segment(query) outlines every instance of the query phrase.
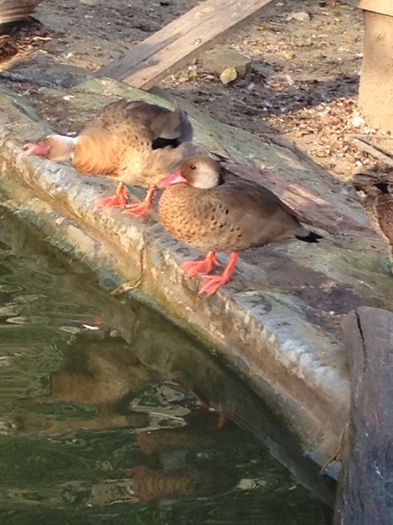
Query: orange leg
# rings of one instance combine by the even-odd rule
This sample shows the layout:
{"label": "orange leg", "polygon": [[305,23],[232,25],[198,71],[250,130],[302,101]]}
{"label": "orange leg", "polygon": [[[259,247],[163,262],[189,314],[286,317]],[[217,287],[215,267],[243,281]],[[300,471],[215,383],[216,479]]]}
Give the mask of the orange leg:
{"label": "orange leg", "polygon": [[126,205],[128,196],[127,194],[127,190],[124,184],[120,182],[117,187],[115,195],[110,196],[99,199],[95,204],[95,209],[100,208],[104,208],[123,207]]}
{"label": "orange leg", "polygon": [[232,276],[239,256],[237,252],[232,251],[230,255],[229,261],[224,271],[221,275],[208,275],[204,276],[202,280],[203,284],[199,291],[199,294],[213,295],[219,288],[225,284],[230,280]]}
{"label": "orange leg", "polygon": [[[222,429],[224,427],[228,420],[224,412],[225,411],[219,410],[221,411],[217,411],[218,416],[217,423],[216,425],[218,429]],[[197,402],[203,409],[211,411],[209,405],[198,396],[191,390],[189,391],[196,397],[197,401]]]}
{"label": "orange leg", "polygon": [[130,214],[136,216],[141,216],[147,213],[151,206],[155,191],[156,191],[156,185],[151,185],[148,190],[147,194],[144,200],[140,202],[133,204],[129,204],[125,206],[123,213],[126,214]]}
{"label": "orange leg", "polygon": [[205,259],[201,261],[192,261],[186,262],[181,265],[181,269],[183,269],[187,277],[193,277],[199,274],[207,274],[211,272],[215,266],[219,266],[219,262],[217,260],[216,255],[214,251],[209,251],[207,254]]}
{"label": "orange leg", "polygon": [[219,411],[218,414],[217,428],[220,429],[222,429],[225,425],[227,423],[227,419],[225,414],[223,411]]}

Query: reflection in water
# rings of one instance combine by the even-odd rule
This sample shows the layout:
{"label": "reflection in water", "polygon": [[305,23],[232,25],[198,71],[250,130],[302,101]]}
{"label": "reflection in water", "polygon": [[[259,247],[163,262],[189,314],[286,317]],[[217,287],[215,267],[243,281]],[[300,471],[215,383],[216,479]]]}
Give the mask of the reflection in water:
{"label": "reflection in water", "polygon": [[[330,511],[316,499],[332,502],[331,487],[311,463],[299,456],[300,446],[291,440],[277,420],[248,388],[196,341],[157,314],[139,304],[109,296],[99,289],[93,275],[84,267],[51,250],[13,217],[3,211],[0,223],[0,479],[0,524],[70,523],[119,524],[125,523],[248,524],[258,523],[315,525],[330,523]],[[226,413],[226,423],[221,429],[214,411]],[[300,483],[271,454],[287,466]],[[313,487],[314,495],[306,491],[303,486]]]}

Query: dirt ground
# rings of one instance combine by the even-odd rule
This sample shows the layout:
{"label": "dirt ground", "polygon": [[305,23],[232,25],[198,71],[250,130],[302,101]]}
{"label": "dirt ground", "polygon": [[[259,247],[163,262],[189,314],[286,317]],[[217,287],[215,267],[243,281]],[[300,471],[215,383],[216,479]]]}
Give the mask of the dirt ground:
{"label": "dirt ground", "polygon": [[[345,180],[353,176],[354,172],[373,163],[366,154],[360,152],[351,144],[351,136],[362,130],[372,134],[373,130],[365,128],[357,112],[356,101],[362,54],[362,12],[339,1],[334,9],[326,1],[308,0],[283,0],[254,18],[239,30],[231,32],[225,42],[252,60],[252,72],[245,78],[228,85],[222,84],[218,78],[203,71],[197,60],[163,82],[163,86],[192,102],[218,120],[235,125],[261,136],[266,136],[279,132],[295,140],[299,147],[338,178]],[[36,22],[15,32],[11,40],[0,36],[0,59],[17,52],[16,57],[35,51],[36,56],[94,71],[114,59],[120,58],[133,46],[200,2],[193,0],[110,0],[50,0],[43,0],[35,14]],[[307,12],[310,18],[299,22],[288,15],[298,12]]]}

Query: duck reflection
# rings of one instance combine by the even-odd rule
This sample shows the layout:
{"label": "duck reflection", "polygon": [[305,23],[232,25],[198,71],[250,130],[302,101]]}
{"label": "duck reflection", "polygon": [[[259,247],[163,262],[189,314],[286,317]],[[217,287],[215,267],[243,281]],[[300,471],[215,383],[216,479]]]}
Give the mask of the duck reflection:
{"label": "duck reflection", "polygon": [[[49,435],[90,431],[98,432],[124,429],[129,448],[129,461],[121,465],[124,478],[95,484],[91,490],[92,503],[117,501],[116,488],[125,487],[124,499],[156,500],[187,494],[197,496],[225,491],[238,482],[237,476],[227,467],[227,459],[218,463],[215,457],[244,441],[244,431],[250,432],[266,445],[273,456],[286,466],[302,484],[309,488],[324,501],[333,502],[332,486],[312,461],[304,457],[300,443],[291,438],[279,419],[266,408],[260,398],[227,367],[204,348],[202,344],[159,314],[141,304],[109,295],[97,286],[96,278],[82,265],[69,264],[67,260],[53,253],[31,233],[14,226],[3,231],[5,242],[13,246],[14,257],[28,258],[32,267],[18,277],[27,289],[45,275],[45,282],[40,283],[40,293],[48,289],[42,309],[46,322],[61,330],[70,329],[68,344],[64,346],[65,361],[60,370],[51,371],[48,397],[44,399],[23,399],[19,404],[28,408],[16,418],[16,432],[31,433],[38,430]],[[48,314],[48,296],[54,306],[58,300],[58,289],[61,293],[67,319]],[[43,401],[50,402],[57,417],[48,416],[48,410],[27,412],[30,407]],[[224,414],[229,422],[221,429],[217,429],[217,415],[201,406],[201,400],[208,408]],[[57,406],[74,407],[78,417],[70,417],[65,410],[60,415]],[[88,315],[101,321],[95,325],[81,318]],[[112,289],[114,282],[103,272],[106,281]],[[13,239],[8,239],[12,231],[16,232]],[[107,492],[102,485],[113,487]],[[134,444],[138,454],[134,458]]]}
{"label": "duck reflection", "polygon": [[[223,451],[233,446],[233,432],[221,432],[217,429],[214,416],[196,411],[185,418],[187,426],[183,428],[169,429],[159,429],[155,431],[142,431],[137,434],[137,441],[140,451],[146,456],[146,464],[136,465],[129,469],[128,474],[133,481],[133,489],[136,496],[142,501],[148,501],[178,497],[197,497],[220,494],[235,487],[240,482],[240,477],[233,468],[224,467],[209,459],[210,455],[214,457],[213,450]],[[195,465],[195,459],[201,457],[198,461]]]}
{"label": "duck reflection", "polygon": [[[154,374],[141,365],[136,355],[125,342],[118,339],[86,340],[86,338],[79,338],[70,350],[68,357],[69,363],[66,368],[55,372],[51,375],[51,396],[54,400],[92,405],[98,408],[103,414],[98,418],[88,421],[73,421],[74,430],[79,423],[80,427],[99,430],[106,430],[112,428],[131,427],[136,428],[146,426],[147,422],[147,415],[143,413],[132,413],[122,414],[119,410],[122,400],[139,391],[154,379]],[[60,429],[59,424],[64,423],[64,428],[70,423],[57,421],[47,426],[48,431]]]}

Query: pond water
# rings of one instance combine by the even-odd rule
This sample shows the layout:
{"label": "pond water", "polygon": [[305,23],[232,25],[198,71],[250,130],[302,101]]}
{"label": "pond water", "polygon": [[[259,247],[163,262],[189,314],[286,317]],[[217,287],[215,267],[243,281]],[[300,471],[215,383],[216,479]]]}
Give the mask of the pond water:
{"label": "pond water", "polygon": [[95,276],[84,266],[55,251],[8,212],[0,210],[0,525],[149,524],[318,525],[331,523],[331,511],[324,502],[332,502],[332,488],[311,462],[297,455],[300,449],[250,389],[196,341],[161,316],[138,303],[112,296],[99,288]]}

